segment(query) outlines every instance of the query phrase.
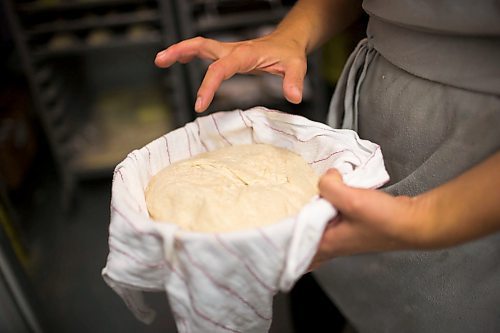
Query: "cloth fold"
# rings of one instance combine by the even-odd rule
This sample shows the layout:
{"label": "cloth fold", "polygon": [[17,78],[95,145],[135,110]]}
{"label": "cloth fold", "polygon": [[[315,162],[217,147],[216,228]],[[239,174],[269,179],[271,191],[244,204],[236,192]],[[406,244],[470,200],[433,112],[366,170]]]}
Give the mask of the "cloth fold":
{"label": "cloth fold", "polygon": [[338,81],[336,90],[330,103],[330,111],[327,118],[327,123],[336,128],[350,129],[356,131],[358,130],[359,91],[366,75],[368,68],[376,53],[375,49],[369,42],[367,37],[359,42],[355,49],[349,57]]}
{"label": "cloth fold", "polygon": [[133,151],[116,167],[113,178],[108,260],[102,272],[105,281],[124,301],[137,318],[147,323],[154,319],[154,311],[143,302],[142,291],[166,291],[179,332],[267,332],[271,323],[273,296],[279,291],[288,291],[298,278],[305,273],[316,251],[325,226],[337,213],[330,203],[318,197],[314,198],[296,215],[265,227],[229,233],[196,233],[183,231],[173,224],[155,223],[148,215],[144,197],[144,190],[152,176],[169,164],[192,157],[200,153],[230,145],[265,143],[288,149],[299,154],[320,174],[331,168],[338,168],[346,183],[354,187],[373,188],[381,186],[389,177],[384,167],[382,154],[377,144],[359,138],[355,132],[348,130],[338,130],[302,117],[257,107],[246,111],[219,112],[198,119],[157,139],[139,150]]}

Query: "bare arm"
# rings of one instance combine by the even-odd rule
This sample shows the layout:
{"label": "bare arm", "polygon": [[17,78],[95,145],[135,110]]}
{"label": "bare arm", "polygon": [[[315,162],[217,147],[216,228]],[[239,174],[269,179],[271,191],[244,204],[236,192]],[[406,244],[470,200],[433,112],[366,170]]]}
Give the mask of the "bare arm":
{"label": "bare arm", "polygon": [[440,247],[454,245],[481,237],[500,230],[500,151],[487,159],[487,160],[458,177],[443,185],[416,198],[421,210],[428,213],[426,220],[430,221],[422,236],[425,241],[422,245],[426,247]]}
{"label": "bare arm", "polygon": [[436,249],[460,244],[500,231],[500,152],[497,152],[486,160],[454,179],[430,191],[413,198],[405,197],[395,197],[376,190],[356,189],[343,184],[340,175],[333,169],[320,179],[320,194],[341,211],[340,218],[327,226],[311,267],[314,268],[333,257],[361,253],[411,249]]}
{"label": "bare arm", "polygon": [[283,90],[285,98],[293,103],[299,103],[302,98],[303,82],[307,67],[306,54],[334,34],[340,32],[355,20],[361,12],[360,2],[356,0],[299,0],[273,33],[258,39],[232,43],[222,43],[214,40],[198,37],[177,43],[158,53],[155,60],[156,65],[160,67],[168,67],[176,62],[187,63],[196,57],[213,61],[209,67],[197,94],[195,110],[201,112],[207,109],[221,83],[238,73],[270,73],[283,77]]}
{"label": "bare arm", "polygon": [[355,0],[299,0],[277,27],[276,33],[283,35],[299,44],[309,53],[333,36],[341,32],[350,25],[355,22],[362,12],[361,5],[361,1]]}

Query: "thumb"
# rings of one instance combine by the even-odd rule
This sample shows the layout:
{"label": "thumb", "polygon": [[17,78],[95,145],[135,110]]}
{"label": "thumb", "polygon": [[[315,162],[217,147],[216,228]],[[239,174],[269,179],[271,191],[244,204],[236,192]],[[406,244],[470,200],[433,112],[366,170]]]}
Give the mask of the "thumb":
{"label": "thumb", "polygon": [[320,195],[327,200],[345,216],[358,220],[369,221],[388,221],[399,214],[404,214],[404,210],[406,206],[401,206],[391,195],[377,190],[369,189],[354,188],[347,185],[342,182],[340,174],[335,170],[331,169],[323,176],[320,179],[319,185]]}
{"label": "thumb", "polygon": [[302,63],[293,66],[289,66],[285,72],[283,82],[283,90],[285,98],[290,102],[295,104],[299,104],[302,100],[303,86],[304,79],[306,72],[306,65]]}
{"label": "thumb", "polygon": [[320,178],[319,187],[320,195],[327,200],[343,214],[348,215],[356,214],[359,210],[360,206],[364,200],[365,194],[362,189],[352,188],[343,183],[341,174],[336,169],[330,169]]}

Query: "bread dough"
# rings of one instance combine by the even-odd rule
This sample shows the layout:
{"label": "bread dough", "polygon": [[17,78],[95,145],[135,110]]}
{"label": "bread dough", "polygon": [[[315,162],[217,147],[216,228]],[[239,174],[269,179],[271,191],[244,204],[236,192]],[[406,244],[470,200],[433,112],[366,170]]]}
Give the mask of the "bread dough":
{"label": "bread dough", "polygon": [[266,144],[252,144],[231,146],[198,155],[191,159],[178,162],[166,167],[152,178],[145,192],[146,202],[151,217],[158,222],[169,222],[177,224],[185,230],[200,232],[225,232],[257,227],[274,223],[284,218],[297,214],[301,207],[312,199],[317,193],[318,176],[302,157],[285,149]]}

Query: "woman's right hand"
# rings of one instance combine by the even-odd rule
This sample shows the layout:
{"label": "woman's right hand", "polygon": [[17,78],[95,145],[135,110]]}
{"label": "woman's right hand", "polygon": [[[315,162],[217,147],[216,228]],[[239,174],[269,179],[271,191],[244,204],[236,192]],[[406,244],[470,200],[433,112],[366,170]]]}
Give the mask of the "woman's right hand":
{"label": "woman's right hand", "polygon": [[202,112],[206,110],[212,101],[215,93],[223,81],[238,73],[270,73],[283,77],[283,92],[286,99],[293,103],[300,103],[302,99],[303,83],[307,68],[306,49],[299,42],[275,32],[269,35],[256,39],[238,42],[232,42],[226,43],[201,37],[197,37],[179,42],[158,53],[155,60],[155,64],[160,67],[168,67],[176,62],[185,63],[189,62],[196,57],[213,61],[209,66],[198,92],[195,107],[195,112]]}

